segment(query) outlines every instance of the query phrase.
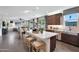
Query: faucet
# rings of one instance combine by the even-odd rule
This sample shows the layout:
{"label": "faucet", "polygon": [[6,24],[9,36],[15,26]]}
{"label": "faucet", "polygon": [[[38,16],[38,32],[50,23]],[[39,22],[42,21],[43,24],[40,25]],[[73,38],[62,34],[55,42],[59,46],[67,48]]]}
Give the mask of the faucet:
{"label": "faucet", "polygon": [[71,31],[72,30],[70,25],[69,27],[69,31]]}

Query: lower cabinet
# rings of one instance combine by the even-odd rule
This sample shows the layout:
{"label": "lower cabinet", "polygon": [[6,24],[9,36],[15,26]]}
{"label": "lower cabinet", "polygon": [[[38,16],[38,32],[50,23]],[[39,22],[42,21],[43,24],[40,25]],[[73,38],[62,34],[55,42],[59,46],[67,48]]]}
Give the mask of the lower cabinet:
{"label": "lower cabinet", "polygon": [[64,42],[77,46],[79,46],[79,40],[78,35],[76,35],[78,36],[69,34],[63,33],[61,35],[61,40]]}
{"label": "lower cabinet", "polygon": [[56,36],[54,36],[50,38],[50,52],[53,52],[55,50],[56,46]]}

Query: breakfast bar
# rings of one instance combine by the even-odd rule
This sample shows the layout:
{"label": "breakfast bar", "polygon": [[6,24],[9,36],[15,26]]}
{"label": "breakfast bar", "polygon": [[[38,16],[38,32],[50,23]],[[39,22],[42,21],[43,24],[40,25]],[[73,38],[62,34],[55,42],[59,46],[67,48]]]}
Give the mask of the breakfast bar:
{"label": "breakfast bar", "polygon": [[31,32],[33,31],[31,30],[26,32],[31,35],[33,37],[34,37],[39,40],[43,41],[46,45],[46,51],[49,52],[50,51],[51,52],[55,50],[56,44],[56,35],[57,37],[58,33],[49,32],[45,31],[43,31],[43,33],[38,32],[38,33]]}

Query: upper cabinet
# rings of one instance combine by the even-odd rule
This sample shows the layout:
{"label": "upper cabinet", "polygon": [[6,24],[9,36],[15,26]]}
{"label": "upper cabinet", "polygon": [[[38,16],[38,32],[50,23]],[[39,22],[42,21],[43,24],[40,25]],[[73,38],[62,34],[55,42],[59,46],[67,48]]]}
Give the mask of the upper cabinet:
{"label": "upper cabinet", "polygon": [[48,16],[46,16],[46,24],[49,25],[60,25],[60,19],[62,15],[62,13],[57,14]]}

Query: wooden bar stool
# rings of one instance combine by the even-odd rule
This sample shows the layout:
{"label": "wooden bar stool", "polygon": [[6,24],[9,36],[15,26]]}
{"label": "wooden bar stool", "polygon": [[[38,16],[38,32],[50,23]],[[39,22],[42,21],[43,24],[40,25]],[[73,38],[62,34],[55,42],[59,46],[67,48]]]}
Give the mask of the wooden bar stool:
{"label": "wooden bar stool", "polygon": [[45,50],[46,52],[45,43],[44,42],[38,41],[34,41],[32,44],[32,51],[37,52],[41,52],[42,49],[44,53]]}
{"label": "wooden bar stool", "polygon": [[28,38],[24,39],[24,42],[25,46],[29,48],[29,50],[30,52],[32,47],[31,44],[32,42],[36,40],[32,37],[26,37]]}
{"label": "wooden bar stool", "polygon": [[23,36],[23,40],[26,40],[26,38],[31,37],[29,34],[24,34]]}
{"label": "wooden bar stool", "polygon": [[24,35],[23,38],[24,47],[27,47],[27,42],[28,44],[27,38],[31,36],[29,35]]}

